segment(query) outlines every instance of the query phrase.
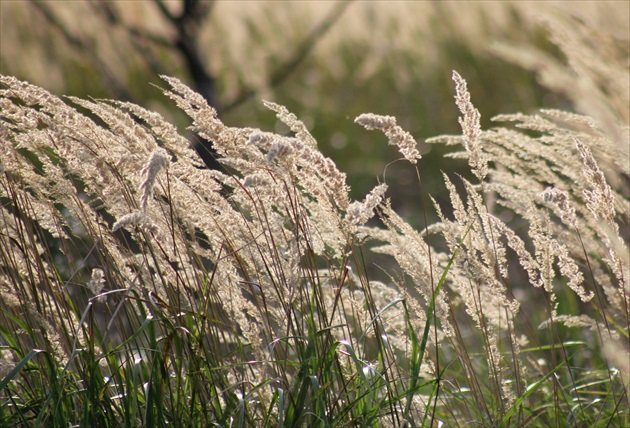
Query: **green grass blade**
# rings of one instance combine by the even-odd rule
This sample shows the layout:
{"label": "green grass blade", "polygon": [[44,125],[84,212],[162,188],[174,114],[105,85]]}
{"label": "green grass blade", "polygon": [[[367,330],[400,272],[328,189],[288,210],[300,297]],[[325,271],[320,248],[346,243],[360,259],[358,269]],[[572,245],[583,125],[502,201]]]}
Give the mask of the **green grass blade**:
{"label": "green grass blade", "polygon": [[505,414],[502,419],[497,426],[499,428],[504,427],[508,425],[510,420],[514,415],[525,400],[533,393],[548,379],[561,369],[565,364],[566,366],[566,361],[563,361],[551,371],[542,378],[533,384],[528,387],[524,394],[517,398],[511,408]]}
{"label": "green grass blade", "polygon": [[30,360],[40,353],[47,352],[43,350],[37,349],[32,349],[26,356],[20,360],[16,366],[0,381],[0,390],[4,389],[15,376],[28,364]]}

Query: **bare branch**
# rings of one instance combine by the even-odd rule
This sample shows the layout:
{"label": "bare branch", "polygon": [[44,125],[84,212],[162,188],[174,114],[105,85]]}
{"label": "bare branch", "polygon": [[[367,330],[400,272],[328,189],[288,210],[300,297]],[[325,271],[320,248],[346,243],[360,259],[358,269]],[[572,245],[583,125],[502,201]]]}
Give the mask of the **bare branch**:
{"label": "bare branch", "polygon": [[150,70],[157,74],[166,75],[171,73],[165,67],[163,62],[156,57],[150,48],[150,44],[171,49],[175,48],[175,44],[168,39],[140,28],[137,28],[127,23],[116,9],[115,5],[107,0],[89,0],[96,13],[101,14],[108,23],[113,26],[117,26],[124,29],[129,36],[128,39],[138,53],[138,57],[144,59]]}
{"label": "bare branch", "polygon": [[170,11],[166,5],[163,0],[154,0],[154,2],[157,6],[161,13],[169,20],[175,22],[176,18]]}
{"label": "bare branch", "polygon": [[[312,51],[318,42],[325,34],[340,18],[348,7],[354,0],[342,0],[335,5],[324,19],[315,27],[311,31],[305,39],[297,46],[293,52],[271,75],[267,86],[272,88],[279,85],[290,76]],[[225,113],[239,106],[253,97],[257,92],[257,88],[245,88],[222,108]]]}
{"label": "bare branch", "polygon": [[41,0],[29,0],[32,5],[40,12],[51,25],[54,28],[62,34],[66,41],[98,69],[100,70],[105,79],[106,83],[112,90],[116,98],[129,100],[131,97],[129,93],[118,79],[115,74],[109,67],[107,63],[98,57],[90,43],[84,39],[72,33],[53,11],[49,6],[49,3]]}
{"label": "bare branch", "polygon": [[102,14],[110,24],[125,29],[127,33],[137,40],[141,41],[142,45],[146,45],[145,41],[149,41],[157,45],[169,48],[172,48],[176,45],[170,40],[162,36],[143,29],[132,26],[125,22],[116,9],[113,3],[107,0],[91,0],[90,2],[93,6],[96,12]]}
{"label": "bare branch", "polygon": [[162,0],[154,0],[154,2],[162,13],[176,29],[177,33],[177,39],[174,45],[181,53],[187,65],[190,74],[195,84],[195,88],[215,109],[219,110],[218,102],[216,94],[216,89],[215,80],[209,71],[199,52],[198,41],[198,35],[202,22],[209,16],[215,1],[205,0],[183,0],[183,5],[182,12],[177,16],[173,15]]}

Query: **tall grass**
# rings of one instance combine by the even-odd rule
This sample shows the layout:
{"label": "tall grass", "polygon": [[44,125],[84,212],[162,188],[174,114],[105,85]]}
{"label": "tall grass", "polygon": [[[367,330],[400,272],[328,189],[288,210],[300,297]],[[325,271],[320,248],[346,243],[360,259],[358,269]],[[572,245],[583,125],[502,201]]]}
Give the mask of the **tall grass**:
{"label": "tall grass", "polygon": [[[0,243],[0,419],[2,426],[446,426],[621,426],[630,425],[629,400],[630,304],[628,280],[628,162],[627,65],[567,48],[571,74],[580,82],[575,94],[598,100],[595,117],[554,110],[495,117],[508,125],[483,130],[463,77],[452,73],[462,135],[437,137],[427,142],[460,147],[451,157],[467,159],[471,178],[443,174],[452,204],[441,207],[422,191],[422,159],[413,137],[390,117],[363,113],[355,122],[368,129],[381,131],[416,173],[423,213],[435,209],[441,221],[416,230],[390,207],[386,178],[360,201],[351,201],[345,175],[321,153],[306,126],[283,106],[265,103],[291,131],[291,136],[224,125],[203,99],[175,78],[164,77],[167,95],[192,121],[192,129],[213,144],[228,173],[205,169],[186,139],[160,115],[131,103],[70,98],[64,101],[42,89],[8,76],[1,76]],[[610,39],[603,56],[619,53],[619,43]],[[375,265],[386,280],[375,280]]]}

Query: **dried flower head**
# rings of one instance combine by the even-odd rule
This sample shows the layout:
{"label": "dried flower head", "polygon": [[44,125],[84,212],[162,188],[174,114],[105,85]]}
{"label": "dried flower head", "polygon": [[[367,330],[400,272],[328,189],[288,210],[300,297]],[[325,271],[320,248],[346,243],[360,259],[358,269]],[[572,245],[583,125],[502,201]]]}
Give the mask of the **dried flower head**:
{"label": "dried flower head", "polygon": [[396,124],[396,119],[391,116],[384,116],[371,113],[360,114],[354,121],[369,130],[379,129],[387,136],[390,145],[394,145],[398,147],[401,154],[410,162],[414,165],[422,157],[417,149],[417,143],[411,134],[404,130]]}
{"label": "dried flower head", "polygon": [[141,172],[145,177],[139,188],[142,193],[141,200],[141,210],[146,213],[148,202],[156,182],[159,172],[168,167],[170,160],[168,153],[163,148],[157,148],[151,155],[147,163]]}
{"label": "dried flower head", "polygon": [[[99,268],[92,269],[91,277],[87,285],[91,293],[95,296],[99,295],[103,289],[105,285],[105,278],[103,270]],[[100,301],[105,300],[105,296],[100,296],[96,299]]]}
{"label": "dried flower head", "polygon": [[482,132],[480,122],[480,112],[472,105],[470,94],[467,89],[467,82],[454,70],[452,77],[456,85],[456,92],[455,99],[462,116],[458,119],[463,132],[463,143],[469,157],[469,163],[474,173],[480,181],[484,181],[488,172],[487,157],[482,151],[481,144],[481,138]]}
{"label": "dried flower head", "polygon": [[146,218],[146,214],[139,211],[126,214],[120,218],[113,224],[112,229],[112,233],[126,226],[137,225],[142,224]]}
{"label": "dried flower head", "polygon": [[607,224],[616,234],[618,231],[618,227],[614,220],[616,215],[614,205],[614,195],[602,172],[596,162],[590,150],[580,141],[576,140],[575,143],[579,154],[583,164],[582,173],[586,181],[591,186],[591,190],[584,190],[583,194],[585,198],[587,207],[595,217],[603,219]]}
{"label": "dried flower head", "polygon": [[363,202],[353,202],[348,207],[346,219],[351,225],[358,226],[365,224],[374,214],[374,209],[380,204],[387,189],[387,184],[380,184],[373,189],[365,198]]}
{"label": "dried flower head", "polygon": [[541,195],[544,202],[552,204],[555,210],[562,220],[566,224],[572,228],[576,228],[576,216],[575,209],[571,206],[569,194],[565,191],[552,187],[548,187]]}

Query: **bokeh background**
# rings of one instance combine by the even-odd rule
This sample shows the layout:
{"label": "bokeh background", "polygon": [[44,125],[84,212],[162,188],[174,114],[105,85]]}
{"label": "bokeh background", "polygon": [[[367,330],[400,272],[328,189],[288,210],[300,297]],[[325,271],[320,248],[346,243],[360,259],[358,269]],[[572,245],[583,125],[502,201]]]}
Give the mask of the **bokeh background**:
{"label": "bokeh background", "polygon": [[[629,1],[515,1],[460,2],[420,1],[298,1],[205,1],[187,0],[101,1],[97,0],[43,1],[0,1],[0,72],[34,83],[54,93],[84,97],[124,99],[158,111],[186,132],[187,119],[161,94],[159,74],[175,76],[202,93],[219,110],[221,119],[228,125],[253,127],[284,133],[289,131],[262,104],[263,98],[285,105],[307,124],[323,150],[348,176],[353,198],[360,199],[379,181],[387,180],[394,207],[414,225],[422,226],[416,171],[405,162],[393,162],[400,157],[381,133],[369,132],[352,122],[363,112],[391,115],[419,141],[424,158],[420,165],[424,191],[442,202],[445,197],[441,172],[468,174],[464,162],[443,157],[447,148],[422,143],[428,137],[459,132],[451,73],[455,69],[467,80],[473,102],[481,113],[484,127],[493,126],[490,120],[495,114],[517,112],[530,113],[541,107],[576,109],[569,96],[539,83],[535,62],[515,61],[521,51],[526,59],[534,52],[562,63],[564,57],[547,36],[555,20],[578,20],[627,41],[630,28]],[[190,134],[191,140],[204,152],[203,143]],[[429,223],[435,218],[429,208]]]}

